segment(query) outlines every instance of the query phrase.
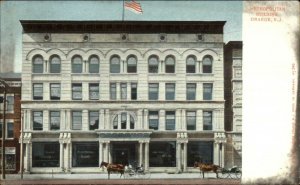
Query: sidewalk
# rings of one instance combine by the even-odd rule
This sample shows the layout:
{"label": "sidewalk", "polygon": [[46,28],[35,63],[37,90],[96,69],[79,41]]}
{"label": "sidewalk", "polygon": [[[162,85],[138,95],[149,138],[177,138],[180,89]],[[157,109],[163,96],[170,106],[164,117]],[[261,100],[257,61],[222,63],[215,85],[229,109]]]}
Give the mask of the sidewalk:
{"label": "sidewalk", "polygon": [[[101,179],[107,179],[108,177],[107,173],[89,173],[83,174],[85,173],[71,174],[57,174],[53,173],[55,174],[24,174],[23,177],[24,180],[28,180],[51,179],[78,179],[82,180]],[[184,173],[178,174],[158,173],[151,173],[149,179],[202,179],[202,174],[198,173]],[[9,180],[19,180],[21,179],[21,175],[19,174],[6,174],[6,179]],[[214,173],[205,173],[205,179],[216,179],[216,174]],[[120,179],[120,174],[111,174],[109,179]],[[142,179],[145,177],[141,176],[136,176],[127,178],[125,179]],[[124,179],[123,176],[122,179]]]}

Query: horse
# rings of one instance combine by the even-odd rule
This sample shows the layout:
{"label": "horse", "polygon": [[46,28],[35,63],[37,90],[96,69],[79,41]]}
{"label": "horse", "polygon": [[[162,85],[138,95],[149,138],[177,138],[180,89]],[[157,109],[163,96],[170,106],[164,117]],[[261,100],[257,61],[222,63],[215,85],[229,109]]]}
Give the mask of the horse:
{"label": "horse", "polygon": [[204,172],[214,171],[212,172],[216,173],[216,177],[218,178],[218,173],[221,168],[220,166],[212,164],[206,164],[198,162],[195,162],[194,164],[194,168],[199,168],[200,170],[200,174],[202,171],[203,179],[204,177]]}
{"label": "horse", "polygon": [[108,174],[108,179],[110,179],[110,176],[111,172],[117,172],[121,174],[120,177],[121,178],[122,176],[122,174],[125,179],[124,174],[124,165],[120,164],[112,164],[102,161],[99,167],[102,168],[104,167],[102,166],[106,167]]}

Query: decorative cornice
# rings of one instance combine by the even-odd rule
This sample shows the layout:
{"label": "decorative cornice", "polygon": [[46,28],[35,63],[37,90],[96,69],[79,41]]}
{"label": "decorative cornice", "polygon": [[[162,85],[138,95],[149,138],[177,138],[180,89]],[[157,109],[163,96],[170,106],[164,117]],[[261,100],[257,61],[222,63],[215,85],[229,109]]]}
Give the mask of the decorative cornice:
{"label": "decorative cornice", "polygon": [[23,28],[23,33],[208,33],[223,34],[223,28],[226,22],[227,21],[62,21],[44,20],[40,21],[36,20],[21,20],[20,22]]}

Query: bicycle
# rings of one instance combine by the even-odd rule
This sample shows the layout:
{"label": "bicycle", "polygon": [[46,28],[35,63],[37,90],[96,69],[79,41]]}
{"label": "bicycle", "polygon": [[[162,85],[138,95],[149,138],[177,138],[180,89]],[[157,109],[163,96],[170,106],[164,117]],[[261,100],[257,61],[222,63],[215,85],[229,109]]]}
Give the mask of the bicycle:
{"label": "bicycle", "polygon": [[150,173],[145,171],[143,167],[143,165],[134,167],[131,165],[127,165],[129,166],[125,166],[124,174],[125,178],[136,178],[149,179],[150,177]]}
{"label": "bicycle", "polygon": [[242,175],[242,171],[240,167],[234,166],[233,167],[228,169],[224,168],[222,168],[220,174],[221,178],[235,178],[240,179]]}

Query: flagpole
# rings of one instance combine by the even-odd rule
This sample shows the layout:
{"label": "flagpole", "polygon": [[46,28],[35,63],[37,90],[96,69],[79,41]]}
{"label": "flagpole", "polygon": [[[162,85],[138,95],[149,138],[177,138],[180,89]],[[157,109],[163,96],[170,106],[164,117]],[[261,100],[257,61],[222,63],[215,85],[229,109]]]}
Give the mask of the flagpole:
{"label": "flagpole", "polygon": [[123,4],[122,11],[123,9],[122,14],[122,21],[124,21],[124,15],[125,17],[124,13],[125,15],[124,6],[125,0],[123,0]]}

